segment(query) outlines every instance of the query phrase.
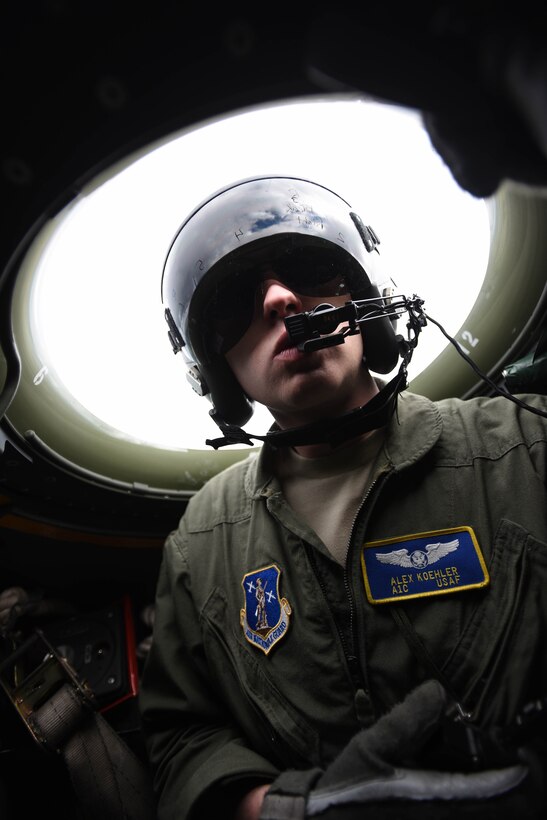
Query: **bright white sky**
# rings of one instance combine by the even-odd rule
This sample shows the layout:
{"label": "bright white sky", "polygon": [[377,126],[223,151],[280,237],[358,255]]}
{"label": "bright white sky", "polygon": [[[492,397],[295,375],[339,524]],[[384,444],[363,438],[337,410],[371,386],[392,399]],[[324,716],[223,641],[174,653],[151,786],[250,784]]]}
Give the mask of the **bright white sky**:
{"label": "bright white sky", "polygon": [[[192,207],[223,185],[254,174],[279,173],[306,177],[325,185],[344,197],[380,237],[382,259],[399,291],[422,296],[427,311],[453,335],[460,329],[480,289],[488,260],[490,232],[485,204],[460,189],[430,144],[416,114],[383,104],[348,100],[293,103],[243,113],[186,133],[135,162],[73,207],[48,246],[39,265],[32,305],[34,330],[46,367],[55,369],[74,397],[104,422],[137,439],[167,447],[202,448],[206,437],[215,437],[219,430],[208,417],[209,402],[196,396],[187,383],[182,358],[174,355],[168,342],[160,291],[163,262],[172,237]],[[447,345],[439,330],[430,323],[422,333],[409,373],[411,379]],[[264,433],[272,420],[263,409],[246,425],[249,432]]]}

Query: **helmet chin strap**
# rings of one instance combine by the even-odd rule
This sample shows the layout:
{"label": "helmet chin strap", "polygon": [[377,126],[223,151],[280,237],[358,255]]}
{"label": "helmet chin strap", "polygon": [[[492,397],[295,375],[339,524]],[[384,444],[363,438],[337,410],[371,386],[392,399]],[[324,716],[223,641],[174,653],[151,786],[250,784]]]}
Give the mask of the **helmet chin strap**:
{"label": "helmet chin strap", "polygon": [[216,449],[227,445],[242,444],[253,446],[253,440],[264,441],[275,448],[286,446],[300,446],[323,443],[330,443],[333,448],[346,441],[365,433],[385,426],[395,411],[398,395],[407,385],[407,367],[411,354],[409,350],[404,358],[396,376],[389,382],[366,404],[338,417],[323,419],[300,427],[283,430],[273,430],[264,435],[255,435],[244,431],[241,427],[225,422],[213,410],[209,413],[224,435],[216,439],[207,439],[206,444]]}

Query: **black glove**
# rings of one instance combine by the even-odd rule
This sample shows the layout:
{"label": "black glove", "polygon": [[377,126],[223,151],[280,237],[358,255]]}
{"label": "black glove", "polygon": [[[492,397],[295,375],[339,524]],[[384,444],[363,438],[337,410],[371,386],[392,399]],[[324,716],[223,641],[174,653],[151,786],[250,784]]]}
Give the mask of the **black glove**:
{"label": "black glove", "polygon": [[288,771],[281,774],[267,793],[259,820],[300,820],[318,815],[332,808],[339,809],[348,805],[397,800],[416,801],[460,801],[486,800],[511,790],[526,778],[527,768],[519,763],[502,768],[475,772],[453,772],[419,768],[414,763],[426,742],[443,722],[447,703],[447,693],[437,681],[431,680],[418,687],[373,726],[356,734],[326,770]]}
{"label": "black glove", "polygon": [[420,6],[413,3],[411,17],[401,17],[379,3],[364,15],[358,6],[353,13],[334,9],[316,18],[308,46],[309,71],[315,82],[333,90],[361,90],[376,100],[391,102],[420,111],[430,141],[460,187],[477,197],[489,197],[508,179],[533,187],[545,187],[547,182],[547,54],[545,49],[544,4],[527,5],[516,14],[510,5],[480,10],[480,4],[437,3]]}

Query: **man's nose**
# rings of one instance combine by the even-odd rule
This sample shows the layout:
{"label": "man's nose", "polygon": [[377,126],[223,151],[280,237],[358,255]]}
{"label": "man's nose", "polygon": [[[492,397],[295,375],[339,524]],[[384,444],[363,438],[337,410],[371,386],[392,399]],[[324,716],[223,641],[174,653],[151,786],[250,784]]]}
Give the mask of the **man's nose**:
{"label": "man's nose", "polygon": [[275,318],[278,316],[282,317],[302,311],[302,303],[299,296],[284,283],[275,279],[267,279],[261,282],[263,306],[263,313],[265,318]]}

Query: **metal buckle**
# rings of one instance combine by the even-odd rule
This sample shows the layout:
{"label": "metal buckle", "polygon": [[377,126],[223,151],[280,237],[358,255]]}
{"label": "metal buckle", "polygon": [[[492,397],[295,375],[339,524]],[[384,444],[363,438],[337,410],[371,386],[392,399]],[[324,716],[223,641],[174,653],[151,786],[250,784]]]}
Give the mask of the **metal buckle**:
{"label": "metal buckle", "polygon": [[36,742],[43,748],[46,742],[32,721],[32,715],[62,686],[68,683],[76,692],[79,698],[91,708],[95,708],[94,694],[85,681],[81,681],[67,660],[60,655],[40,630],[36,629],[34,633],[11,653],[9,657],[0,663],[0,684]]}

